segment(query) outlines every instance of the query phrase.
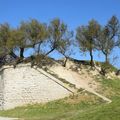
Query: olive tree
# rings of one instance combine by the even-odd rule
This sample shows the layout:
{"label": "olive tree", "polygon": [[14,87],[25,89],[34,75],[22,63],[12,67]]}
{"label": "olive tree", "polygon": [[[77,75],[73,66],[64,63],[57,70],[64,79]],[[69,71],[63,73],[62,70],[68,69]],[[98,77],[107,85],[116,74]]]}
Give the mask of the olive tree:
{"label": "olive tree", "polygon": [[40,47],[41,45],[48,37],[47,25],[45,24],[40,23],[40,22],[35,19],[32,19],[29,23],[29,33],[28,31],[29,38],[34,48],[36,45],[38,46],[37,51],[38,54],[40,54]]}
{"label": "olive tree", "polygon": [[91,66],[94,66],[93,59],[93,50],[95,50],[96,49],[95,44],[95,40],[97,39],[100,28],[100,26],[97,21],[93,20],[91,20],[88,25],[84,26],[81,26],[77,28],[76,38],[79,44],[80,50],[84,52],[89,51],[90,56],[91,58],[90,62]]}
{"label": "olive tree", "polygon": [[28,48],[29,47],[30,41],[28,35],[29,29],[28,22],[21,22],[20,26],[14,31],[13,39],[15,42],[17,48],[19,48],[20,54],[19,55],[22,60],[24,58],[24,54],[25,48]]}
{"label": "olive tree", "polygon": [[120,45],[120,41],[119,37],[120,33],[120,27],[118,18],[116,16],[112,16],[110,20],[108,22],[106,26],[105,24],[105,26],[101,28],[99,35],[99,36],[96,40],[96,45],[97,49],[102,51],[102,52],[105,56],[105,63],[109,63],[109,56],[114,48]]}
{"label": "olive tree", "polygon": [[5,55],[10,54],[14,57],[16,58],[16,56],[13,51],[14,51],[15,44],[13,40],[12,41],[12,36],[14,31],[10,26],[8,23],[3,23],[5,24],[0,24],[0,53],[5,56]]}
{"label": "olive tree", "polygon": [[60,46],[57,50],[65,57],[65,60],[63,66],[66,67],[66,64],[68,59],[71,54],[73,54],[73,49],[72,49],[74,46],[74,40],[72,39],[73,37],[73,32],[72,31],[68,31],[68,33],[67,33],[65,38],[63,38],[65,39],[61,41],[61,45]]}
{"label": "olive tree", "polygon": [[64,46],[65,38],[65,37],[68,31],[67,29],[67,25],[60,21],[60,19],[55,19],[51,21],[49,27],[48,28],[49,36],[48,43],[50,46],[50,50],[45,54],[47,55],[54,51],[54,50],[58,50],[63,44]]}

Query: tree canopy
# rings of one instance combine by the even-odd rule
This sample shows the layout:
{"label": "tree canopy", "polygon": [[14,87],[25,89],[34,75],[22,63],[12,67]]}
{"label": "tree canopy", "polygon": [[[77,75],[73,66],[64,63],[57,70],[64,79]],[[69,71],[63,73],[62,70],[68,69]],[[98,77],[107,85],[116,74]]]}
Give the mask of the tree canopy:
{"label": "tree canopy", "polygon": [[[80,53],[85,52],[89,52],[90,58],[90,64],[92,68],[94,65],[94,51],[102,52],[105,56],[105,62],[108,63],[109,61],[109,56],[115,47],[120,47],[120,25],[119,20],[116,16],[112,16],[104,26],[99,23],[94,19],[90,20],[87,25],[82,25],[76,28],[76,35],[73,34],[73,31],[69,30],[68,25],[66,24],[58,18],[51,20],[48,24],[39,22],[37,19],[31,19],[28,21],[22,21],[18,27],[14,28],[13,28],[7,23],[0,24],[0,58],[8,54],[12,55],[15,58],[19,58],[23,60],[24,56],[25,50],[31,48],[35,50],[35,54],[33,54],[33,56],[35,55],[39,56],[44,54],[43,60],[46,56],[48,56],[52,51],[57,51],[61,54],[66,58],[64,65],[65,66],[66,66],[66,62],[68,58],[69,58],[71,54],[75,53],[76,45],[74,44],[78,44],[80,51]],[[42,52],[45,48],[46,50],[44,53]],[[15,51],[19,51],[18,55]]]}
{"label": "tree canopy", "polygon": [[102,51],[102,52],[105,56],[105,61],[106,63],[109,62],[108,56],[110,55],[112,51],[115,47],[119,47],[120,45],[120,36],[119,38],[120,34],[120,26],[118,18],[116,16],[112,16],[111,18],[106,25],[102,27],[99,33],[99,36],[97,40],[96,39],[96,43],[97,49]]}
{"label": "tree canopy", "polygon": [[93,66],[93,50],[95,50],[96,49],[95,42],[98,36],[99,30],[100,30],[100,26],[97,21],[93,20],[91,20],[87,26],[81,26],[77,28],[77,31],[76,38],[79,44],[80,48],[80,50],[84,52],[89,51],[91,59],[91,66]]}

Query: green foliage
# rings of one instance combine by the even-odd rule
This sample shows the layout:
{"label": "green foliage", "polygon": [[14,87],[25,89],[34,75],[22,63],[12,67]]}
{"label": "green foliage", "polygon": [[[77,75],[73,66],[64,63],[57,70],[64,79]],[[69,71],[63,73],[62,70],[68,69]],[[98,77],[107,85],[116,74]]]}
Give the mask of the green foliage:
{"label": "green foliage", "polygon": [[1,24],[0,27],[0,40],[1,44],[0,45],[1,45],[5,46],[10,36],[10,27],[8,23],[4,23],[6,24]]}
{"label": "green foliage", "polygon": [[35,45],[38,45],[37,52],[39,55],[40,53],[40,47],[43,42],[44,44],[44,42],[48,37],[48,29],[46,24],[43,24],[38,21],[35,19],[30,19],[32,20],[28,23],[29,25],[29,29],[28,36],[30,37],[28,37],[30,40],[32,44],[31,46],[35,47]]}
{"label": "green foliage", "polygon": [[[68,26],[59,20],[61,19],[55,19],[51,21],[49,26],[48,28],[49,34],[49,38],[48,42],[50,43],[51,52],[54,50],[56,50],[60,52],[65,55],[65,53],[69,47],[70,45],[70,39],[71,39],[73,35],[72,36],[72,32],[69,32],[67,27]],[[48,53],[50,53],[49,51]]]}
{"label": "green foliage", "polygon": [[11,37],[11,29],[8,23],[4,23],[6,24],[0,24],[0,52],[1,54],[5,54],[9,52],[8,49],[11,48],[11,42],[12,44]]}
{"label": "green foliage", "polygon": [[82,50],[84,52],[89,51],[91,59],[91,66],[93,66],[93,50],[97,49],[96,48],[96,44],[95,46],[96,43],[95,42],[98,36],[100,30],[100,26],[97,21],[93,20],[91,20],[87,26],[81,26],[77,28],[77,31],[76,38],[79,44],[80,48],[80,50]]}
{"label": "green foliage", "polygon": [[16,33],[15,34],[17,35],[14,35],[15,39],[14,40],[16,41],[16,45],[19,47],[27,48],[27,45],[29,44],[27,44],[29,40],[28,39],[28,33],[29,27],[28,23],[23,21],[22,23],[21,21],[21,24],[17,30],[16,28]]}
{"label": "green foliage", "polygon": [[99,64],[101,64],[101,68],[106,70],[107,73],[112,72],[116,72],[117,70],[117,68],[112,65],[108,63],[103,63],[105,62],[101,63]]}
{"label": "green foliage", "polygon": [[80,49],[83,51],[90,51],[91,49],[94,50],[95,48],[95,39],[97,38],[100,28],[100,26],[97,21],[93,20],[91,20],[87,26],[81,26],[77,28],[77,31],[76,38],[80,46]]}
{"label": "green foliage", "polygon": [[110,61],[109,60],[108,58],[112,51],[115,47],[120,45],[120,41],[119,37],[120,27],[118,18],[116,16],[112,16],[110,20],[108,21],[107,25],[106,25],[102,28],[101,28],[98,38],[96,40],[96,47],[98,50],[102,50],[100,51],[105,55],[105,59],[106,63]]}
{"label": "green foliage", "polygon": [[[18,57],[24,58],[24,52],[30,48],[34,48],[34,55],[45,54],[43,55],[47,56],[52,52],[55,50],[62,54],[66,59],[64,62],[64,67],[66,64],[67,60],[70,56],[71,54],[75,54],[75,49],[74,51],[75,46],[73,32],[68,30],[68,26],[58,18],[54,18],[48,25],[43,23],[41,23],[37,20],[36,19],[32,19],[29,21],[22,21],[20,25],[16,28],[11,28],[8,23],[2,24],[0,24],[0,56],[16,52],[18,50],[20,54],[16,54],[18,55]],[[112,17],[105,26],[101,26],[97,21],[92,19],[88,24],[88,25],[78,27],[77,30],[76,36],[77,42],[75,43],[79,43],[80,50],[83,52],[89,51],[91,59],[90,64],[93,68],[94,64],[93,60],[94,50],[96,49],[104,54],[106,58],[106,63],[109,62],[108,58],[113,49],[117,46],[120,46],[120,27],[118,18],[116,16],[112,16]],[[45,57],[41,58],[44,59],[44,58]]]}

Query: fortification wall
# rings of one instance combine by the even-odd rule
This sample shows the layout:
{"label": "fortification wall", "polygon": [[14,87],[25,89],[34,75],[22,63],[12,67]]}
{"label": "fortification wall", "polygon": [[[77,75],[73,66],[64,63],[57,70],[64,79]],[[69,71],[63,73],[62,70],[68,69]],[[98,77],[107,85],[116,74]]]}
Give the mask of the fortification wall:
{"label": "fortification wall", "polygon": [[63,98],[69,95],[70,93],[69,91],[51,79],[37,71],[33,68],[30,68],[30,66],[22,65],[23,66],[18,66],[18,67],[14,69],[15,68],[10,67],[6,69],[4,69],[2,75],[0,83],[1,83],[2,80],[2,83],[0,87],[0,93],[2,90],[2,98],[0,97],[1,100],[4,100],[2,104],[1,109],[9,109],[13,108],[17,106],[22,106],[27,104],[40,103],[44,103],[49,101],[58,99]]}
{"label": "fortification wall", "polygon": [[4,101],[4,97],[3,90],[4,92],[4,87],[3,74],[3,70],[1,70],[0,73],[0,110],[4,109],[3,108]]}

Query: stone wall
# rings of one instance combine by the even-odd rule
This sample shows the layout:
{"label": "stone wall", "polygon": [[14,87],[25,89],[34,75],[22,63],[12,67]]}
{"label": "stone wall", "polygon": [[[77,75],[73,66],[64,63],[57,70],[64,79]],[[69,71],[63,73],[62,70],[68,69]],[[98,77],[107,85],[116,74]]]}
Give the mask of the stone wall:
{"label": "stone wall", "polygon": [[58,99],[63,98],[69,95],[71,93],[61,85],[54,81],[48,77],[39,72],[33,68],[29,68],[31,67],[26,65],[21,65],[14,69],[15,68],[9,67],[4,69],[2,75],[1,73],[0,86],[0,104],[1,109],[9,109],[13,108],[17,106],[22,106],[27,104],[40,103],[44,103],[49,101]]}
{"label": "stone wall", "polygon": [[3,109],[4,97],[3,95],[4,87],[3,74],[3,70],[1,70],[0,73],[0,110],[2,110]]}

